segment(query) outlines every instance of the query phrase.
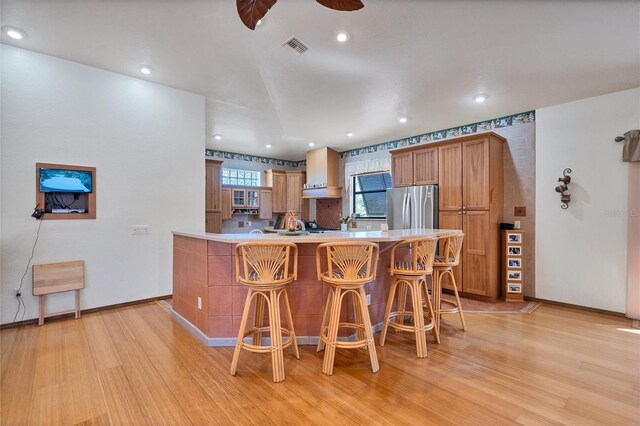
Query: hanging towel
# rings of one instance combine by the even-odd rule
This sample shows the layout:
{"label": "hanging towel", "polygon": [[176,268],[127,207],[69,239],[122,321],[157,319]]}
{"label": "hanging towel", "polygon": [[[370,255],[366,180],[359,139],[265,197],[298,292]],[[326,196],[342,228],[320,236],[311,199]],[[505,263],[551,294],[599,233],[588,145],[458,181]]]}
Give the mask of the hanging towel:
{"label": "hanging towel", "polygon": [[628,131],[624,134],[623,161],[626,162],[640,162],[640,130],[637,129]]}

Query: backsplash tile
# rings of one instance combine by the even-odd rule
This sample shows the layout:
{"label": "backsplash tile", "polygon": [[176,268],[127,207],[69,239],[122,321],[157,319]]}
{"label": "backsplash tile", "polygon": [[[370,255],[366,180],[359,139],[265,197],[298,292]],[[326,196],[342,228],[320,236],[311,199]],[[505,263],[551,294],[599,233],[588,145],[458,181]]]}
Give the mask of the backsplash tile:
{"label": "backsplash tile", "polygon": [[339,216],[342,216],[342,199],[318,199],[316,202],[316,221],[319,227],[330,228],[340,228],[340,223]]}

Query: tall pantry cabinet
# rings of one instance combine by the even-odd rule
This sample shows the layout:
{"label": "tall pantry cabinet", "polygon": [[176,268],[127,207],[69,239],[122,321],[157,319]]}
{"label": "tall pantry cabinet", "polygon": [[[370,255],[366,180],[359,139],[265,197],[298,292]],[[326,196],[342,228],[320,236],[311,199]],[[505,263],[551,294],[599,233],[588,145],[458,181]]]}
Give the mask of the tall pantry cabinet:
{"label": "tall pantry cabinet", "polygon": [[[465,235],[461,264],[453,270],[459,290],[464,293],[496,299],[500,294],[500,236],[499,225],[502,220],[503,204],[503,144],[505,140],[497,134],[491,132],[452,139],[428,145],[431,148],[437,147],[437,182],[439,186],[439,227],[443,229],[462,229]],[[408,151],[424,150],[424,146],[393,151],[391,156],[406,155]],[[446,278],[443,283],[443,288],[452,288]]]}

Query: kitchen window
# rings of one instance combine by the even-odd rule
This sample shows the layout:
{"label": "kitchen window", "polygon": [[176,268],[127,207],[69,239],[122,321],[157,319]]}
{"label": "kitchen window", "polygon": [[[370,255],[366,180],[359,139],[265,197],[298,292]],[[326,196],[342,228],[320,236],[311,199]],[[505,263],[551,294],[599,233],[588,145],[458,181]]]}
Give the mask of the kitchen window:
{"label": "kitchen window", "polygon": [[250,186],[260,186],[260,172],[238,169],[222,168],[222,184],[225,185]]}
{"label": "kitchen window", "polygon": [[357,218],[378,219],[386,219],[386,190],[392,187],[391,177],[389,172],[381,172],[379,173],[373,173],[357,175],[353,176],[352,212]]}

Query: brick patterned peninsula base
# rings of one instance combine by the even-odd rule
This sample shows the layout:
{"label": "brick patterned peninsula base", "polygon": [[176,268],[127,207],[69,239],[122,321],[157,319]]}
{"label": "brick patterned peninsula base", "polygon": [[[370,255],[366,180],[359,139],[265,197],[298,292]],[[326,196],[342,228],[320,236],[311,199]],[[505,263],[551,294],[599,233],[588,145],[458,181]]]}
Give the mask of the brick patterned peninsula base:
{"label": "brick patterned peninsula base", "polygon": [[[426,230],[403,230],[383,232],[335,232],[305,236],[290,237],[271,234],[258,235],[238,234],[191,234],[174,232],[173,257],[173,315],[209,346],[234,346],[247,292],[247,287],[235,281],[235,243],[259,240],[289,241],[296,243],[299,251],[298,266],[298,280],[287,287],[292,307],[294,325],[299,344],[317,344],[324,304],[330,287],[317,280],[315,258],[317,245],[322,242],[354,240],[372,241],[380,243],[380,256],[376,280],[365,287],[365,292],[371,297],[370,312],[372,322],[375,326],[382,322],[386,302],[392,279],[386,271],[389,263],[390,248],[395,242],[412,237],[432,237],[455,234],[461,232],[452,230]],[[353,320],[353,308],[342,313]],[[342,330],[344,338],[352,330]]]}

